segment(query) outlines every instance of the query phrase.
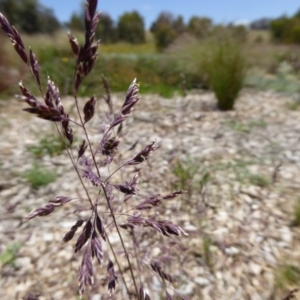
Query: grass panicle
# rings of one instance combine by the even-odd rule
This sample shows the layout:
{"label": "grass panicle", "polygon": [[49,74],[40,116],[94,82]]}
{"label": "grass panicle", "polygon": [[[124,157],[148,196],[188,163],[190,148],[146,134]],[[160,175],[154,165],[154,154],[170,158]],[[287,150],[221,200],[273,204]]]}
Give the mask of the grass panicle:
{"label": "grass panicle", "polygon": [[[98,144],[92,143],[89,131],[90,122],[96,115],[96,95],[90,96],[88,101],[82,105],[78,96],[86,78],[94,67],[98,55],[97,51],[99,43],[95,38],[96,28],[100,18],[96,0],[87,0],[85,10],[85,35],[81,45],[72,33],[68,34],[71,50],[75,57],[72,88],[77,116],[70,117],[64,106],[59,89],[53,80],[48,77],[45,90],[43,87],[39,63],[31,48],[28,54],[20,35],[4,16],[0,13],[0,26],[10,39],[16,51],[32,76],[39,92],[38,96],[20,83],[21,95],[16,97],[29,106],[23,110],[47,121],[54,123],[66,154],[69,158],[84,195],[75,200],[85,206],[89,216],[80,217],[80,212],[75,209],[73,226],[62,238],[64,243],[74,242],[74,254],[82,255],[78,275],[79,293],[83,294],[87,287],[94,284],[95,264],[107,265],[107,291],[109,295],[126,291],[126,295],[122,294],[122,298],[151,299],[143,287],[143,280],[154,273],[163,284],[164,292],[168,295],[166,282],[173,283],[175,278],[163,270],[162,264],[153,257],[143,256],[152,245],[150,234],[146,249],[142,249],[143,232],[152,232],[168,238],[182,236],[187,234],[183,228],[167,219],[159,219],[155,210],[162,202],[169,201],[182,194],[182,191],[174,191],[164,196],[157,194],[146,198],[139,193],[139,170],[136,166],[144,163],[158,147],[155,142],[149,142],[137,152],[133,146],[131,158],[123,161],[120,153],[121,133],[125,120],[131,116],[139,100],[139,85],[135,79],[130,83],[122,106],[118,112],[114,114],[114,108],[111,100],[109,83],[106,77],[102,76],[105,93],[105,101],[109,109],[107,120],[102,120],[101,132],[102,138]],[[74,201],[65,194],[51,198],[44,206],[35,208],[25,219],[27,221],[37,217],[47,217],[51,219],[51,215],[63,206],[73,205]],[[37,166],[24,175],[35,189],[52,181],[56,178],[50,177]],[[75,147],[73,143],[74,137],[79,134],[84,137],[80,145]],[[118,243],[112,243],[113,233],[118,237]],[[59,150],[45,149],[50,154]],[[48,138],[44,137],[43,144],[48,144]],[[117,288],[120,281],[125,288]],[[121,183],[120,178],[130,178]],[[129,272],[125,274],[124,264]],[[123,176],[117,176],[120,172]]]}

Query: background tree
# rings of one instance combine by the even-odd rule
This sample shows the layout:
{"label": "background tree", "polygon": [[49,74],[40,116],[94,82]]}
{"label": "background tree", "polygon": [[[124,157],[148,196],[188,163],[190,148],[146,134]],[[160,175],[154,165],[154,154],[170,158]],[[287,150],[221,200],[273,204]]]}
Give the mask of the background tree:
{"label": "background tree", "polygon": [[179,35],[185,31],[185,26],[183,22],[183,18],[180,16],[175,19],[173,15],[167,12],[163,12],[158,16],[157,20],[153,22],[150,29],[151,31],[154,35],[156,43],[157,49],[161,50],[165,48],[173,42]]}
{"label": "background tree", "polygon": [[190,18],[187,28],[188,28],[188,32],[192,34],[198,38],[203,38],[207,37],[210,32],[211,32],[213,24],[211,19],[206,17],[200,17],[194,16]]}
{"label": "background tree", "polygon": [[81,1],[80,8],[78,12],[73,12],[70,18],[70,20],[66,25],[73,31],[84,31],[85,29],[84,19],[85,13],[85,1]]}
{"label": "background tree", "polygon": [[275,41],[280,42],[292,44],[300,44],[300,10],[299,10],[291,17],[283,16],[272,21],[270,25],[270,26],[272,37]]}
{"label": "background tree", "polygon": [[300,20],[300,9],[297,9],[299,10],[295,13],[294,18],[295,18]]}
{"label": "background tree", "polygon": [[111,15],[109,15],[105,13],[101,13],[100,19],[96,32],[96,36],[104,43],[113,43],[118,41],[118,32],[117,28],[114,23],[114,22],[110,16]]}
{"label": "background tree", "polygon": [[273,39],[277,41],[284,41],[286,38],[288,33],[287,33],[290,21],[286,16],[282,16],[284,17],[281,17],[272,21],[270,25],[271,32],[272,36]]}
{"label": "background tree", "polygon": [[22,31],[30,34],[39,33],[52,33],[58,29],[59,29],[61,25],[55,16],[52,10],[41,5],[38,0],[0,0],[0,11],[5,14],[11,23],[15,25],[18,29]]}
{"label": "background tree", "polygon": [[294,17],[290,20],[287,33],[287,37],[285,41],[288,43],[291,43],[300,44],[300,18]]}
{"label": "background tree", "polygon": [[290,39],[292,43],[295,43],[300,44],[300,9],[298,9],[298,10],[294,15],[292,18],[291,26]]}
{"label": "background tree", "polygon": [[270,24],[272,20],[273,19],[267,18],[263,18],[255,20],[254,21],[250,23],[250,29],[257,30],[269,30],[270,28]]}
{"label": "background tree", "polygon": [[20,8],[20,1],[18,0],[0,0],[0,10],[9,20],[11,24],[20,28],[19,24]]}
{"label": "background tree", "polygon": [[179,35],[185,32],[186,31],[186,27],[184,23],[183,18],[182,16],[178,16],[173,22],[172,27],[175,31],[177,35]]}
{"label": "background tree", "polygon": [[124,13],[119,19],[118,24],[117,29],[118,27],[118,33],[119,39],[130,43],[144,43],[145,41],[145,33],[144,22],[143,17],[136,11],[132,11],[134,12]]}
{"label": "background tree", "polygon": [[61,24],[60,23],[54,14],[53,10],[49,8],[43,7],[45,6],[40,6],[39,9],[39,21],[38,19],[40,31],[44,33],[48,33],[50,34],[56,31],[61,28]]}
{"label": "background tree", "polygon": [[236,25],[232,23],[230,24],[228,24],[225,28],[226,32],[227,30],[229,35],[230,36],[237,41],[241,43],[243,43],[247,41],[248,31],[247,27],[244,25]]}
{"label": "background tree", "polygon": [[39,14],[38,1],[36,0],[25,0],[27,1],[22,1],[20,13],[22,12],[22,16],[20,19],[20,25],[22,30],[30,34],[41,32],[40,31],[39,24],[40,26],[39,18]]}
{"label": "background tree", "polygon": [[67,23],[67,27],[68,27],[73,31],[84,31],[84,23],[80,14],[74,12],[71,16],[70,19],[71,20]]}

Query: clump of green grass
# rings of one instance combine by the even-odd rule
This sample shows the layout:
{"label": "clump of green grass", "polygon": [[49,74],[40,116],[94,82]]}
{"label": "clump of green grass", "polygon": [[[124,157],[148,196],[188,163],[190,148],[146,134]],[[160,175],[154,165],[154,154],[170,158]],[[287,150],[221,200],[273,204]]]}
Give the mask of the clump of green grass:
{"label": "clump of green grass", "polygon": [[297,266],[290,264],[285,264],[278,270],[276,276],[275,275],[276,281],[276,283],[279,288],[285,288],[289,286],[298,285],[299,285],[300,281],[300,268]]}
{"label": "clump of green grass", "polygon": [[295,226],[300,226],[300,199],[299,197],[295,203],[293,211],[293,216],[292,225]]}
{"label": "clump of green grass", "polygon": [[[65,145],[60,136],[55,135],[51,134],[46,134],[38,141],[36,145],[30,146],[27,147],[28,151],[32,153],[36,158],[40,158],[46,154],[47,154],[51,156],[56,156],[62,154],[65,148]],[[67,140],[65,142],[68,144]]]}
{"label": "clump of green grass", "polygon": [[245,74],[246,61],[239,43],[229,38],[224,38],[211,43],[210,52],[207,59],[205,67],[208,75],[209,83],[216,96],[219,109],[224,110],[231,110],[234,108],[234,104],[243,85]]}
{"label": "clump of green grass", "polygon": [[251,128],[255,128],[253,127],[260,128],[266,128],[268,124],[267,123],[265,120],[261,119],[259,120],[253,120],[248,123]]}
{"label": "clump of green grass", "polygon": [[287,102],[286,105],[286,107],[290,110],[294,111],[299,110],[300,106],[300,97],[298,92],[298,95],[292,99],[293,100]]}
{"label": "clump of green grass", "polygon": [[234,130],[240,132],[246,133],[250,133],[251,132],[251,128],[248,126],[247,125],[235,120],[231,120],[233,121],[228,122],[229,127]]}
{"label": "clump of green grass", "polygon": [[210,175],[205,168],[201,168],[200,163],[194,160],[188,159],[178,160],[172,168],[172,172],[174,176],[174,179],[172,183],[174,189],[178,190],[182,190],[186,191],[188,198],[190,198],[196,190],[198,191],[202,189],[206,185],[210,179]]}
{"label": "clump of green grass", "polygon": [[233,120],[228,122],[229,127],[236,131],[247,133],[249,133],[251,132],[253,128],[265,128],[267,127],[267,123],[263,120],[253,120],[246,123],[242,123],[242,122],[235,120]]}
{"label": "clump of green grass", "polygon": [[249,177],[249,182],[252,184],[263,188],[268,186],[270,184],[270,180],[265,176],[260,174],[251,174]]}
{"label": "clump of green grass", "polygon": [[48,170],[44,169],[40,164],[35,163],[31,169],[23,173],[22,176],[26,179],[33,189],[37,189],[40,187],[45,186],[55,181],[57,177],[56,173],[53,171]]}
{"label": "clump of green grass", "polygon": [[1,253],[0,254],[0,265],[3,266],[8,264],[14,267],[15,267],[15,260],[17,256],[18,252],[21,247],[21,243],[19,242],[15,243],[12,243],[8,244],[5,250]]}
{"label": "clump of green grass", "polygon": [[202,241],[203,251],[203,257],[207,266],[211,267],[212,263],[212,256],[211,249],[212,241],[209,237],[205,236],[204,236]]}
{"label": "clump of green grass", "polygon": [[141,83],[141,88],[140,90],[142,94],[153,93],[158,94],[163,97],[166,98],[172,98],[175,94],[179,94],[182,95],[182,90],[179,89],[179,85],[178,87],[169,85],[163,83],[159,84],[157,84],[154,86],[151,85],[146,83],[146,84]]}
{"label": "clump of green grass", "polygon": [[260,166],[264,165],[264,158],[258,159],[248,159],[240,158],[242,159],[237,159],[230,162],[222,163],[224,162],[215,162],[213,166],[213,170],[216,170],[225,172],[229,171],[229,173],[233,173],[235,180],[243,184],[248,185],[250,184],[262,187],[268,187],[271,183],[271,178],[265,175],[251,172],[251,166]]}
{"label": "clump of green grass", "polygon": [[194,183],[193,181],[196,174],[199,168],[197,164],[188,159],[188,160],[181,161],[177,161],[172,171],[176,178],[173,184],[175,189],[183,190],[187,191],[189,197],[192,193],[194,188]]}
{"label": "clump of green grass", "polygon": [[300,105],[298,102],[295,101],[287,103],[287,108],[290,110],[295,111],[299,109]]}

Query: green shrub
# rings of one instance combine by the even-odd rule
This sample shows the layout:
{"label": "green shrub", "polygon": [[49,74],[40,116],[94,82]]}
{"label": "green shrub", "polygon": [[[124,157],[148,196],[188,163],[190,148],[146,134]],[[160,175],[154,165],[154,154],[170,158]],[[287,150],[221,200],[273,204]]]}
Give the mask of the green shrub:
{"label": "green shrub", "polygon": [[243,25],[237,25],[239,26],[234,26],[231,28],[230,29],[232,37],[236,40],[242,43],[246,42],[248,37],[248,32],[247,28]]}
{"label": "green shrub", "polygon": [[300,44],[300,22],[298,21],[297,23],[299,24],[294,25],[292,29],[291,28],[290,37],[291,43],[295,43]]}
{"label": "green shrub", "polygon": [[282,17],[272,21],[270,24],[271,34],[273,39],[277,41],[284,41],[288,32],[288,28],[291,20],[286,17]]}
{"label": "green shrub", "polygon": [[[174,91],[179,91],[181,82],[180,70],[174,71],[174,62],[164,55],[152,54],[107,54],[99,57],[91,76],[87,78],[83,81],[79,96],[88,96],[96,90],[101,94],[103,92],[101,74],[105,75],[110,83],[111,92],[119,92],[127,89],[129,82],[128,78],[139,78],[141,90],[141,93],[158,93],[163,96],[171,97]],[[63,96],[72,92],[69,84],[72,80],[73,72],[72,59],[68,57],[58,57],[58,58],[44,62],[42,66],[41,71],[45,79],[48,75],[52,78],[56,78],[55,82]],[[32,82],[25,80],[23,81],[33,92],[38,92]]]}
{"label": "green shrub", "polygon": [[166,52],[167,56],[170,61],[170,65],[174,73],[184,74],[187,89],[200,88],[208,88],[208,79],[207,72],[205,66],[205,62],[210,51],[210,44],[205,40],[198,40],[193,36],[189,34],[183,34],[170,46]]}
{"label": "green shrub", "polygon": [[239,93],[243,86],[243,82],[245,77],[245,58],[242,52],[241,46],[235,41],[229,38],[225,38],[215,42],[212,41],[205,65],[206,70],[208,75],[209,83],[217,98],[218,106],[220,110],[232,110]]}
{"label": "green shrub", "polygon": [[154,34],[155,36],[156,42],[156,46],[159,51],[160,51],[165,48],[174,41],[176,37],[176,33],[174,29],[173,29],[167,24],[161,24],[160,26]]}
{"label": "green shrub", "polygon": [[286,17],[283,17],[273,20],[270,25],[271,25],[271,32],[273,39],[274,40],[278,42],[292,44],[299,44],[300,42],[300,18],[295,16],[290,18]]}
{"label": "green shrub", "polygon": [[[124,91],[124,90],[128,85],[128,78],[139,78],[140,83],[141,93],[157,93],[163,96],[172,96],[173,92],[180,89],[181,78],[179,72],[174,72],[172,61],[168,60],[168,58],[162,55],[118,55],[114,56],[107,56],[99,59],[97,64],[95,67],[95,73],[106,71],[103,75],[109,80],[111,89],[114,92]],[[99,88],[101,85],[101,77],[95,76],[83,83],[89,88]]]}
{"label": "green shrub", "polygon": [[194,16],[192,17],[191,17],[188,23],[187,28],[188,32],[200,39],[207,37],[212,29],[212,19],[206,17],[202,17]]}

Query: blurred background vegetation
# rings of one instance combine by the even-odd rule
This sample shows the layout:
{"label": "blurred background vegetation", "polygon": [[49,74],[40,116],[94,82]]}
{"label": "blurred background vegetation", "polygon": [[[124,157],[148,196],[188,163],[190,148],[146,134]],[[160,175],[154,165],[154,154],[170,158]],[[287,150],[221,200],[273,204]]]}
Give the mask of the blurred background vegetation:
{"label": "blurred background vegetation", "polygon": [[[253,87],[261,89],[272,89],[283,92],[298,93],[300,89],[299,81],[300,59],[300,10],[290,17],[285,16],[275,19],[262,18],[244,26],[231,23],[223,24],[216,24],[208,17],[194,15],[185,23],[182,16],[176,16],[167,12],[160,13],[151,25],[150,30],[146,30],[143,18],[138,11],[125,12],[115,21],[107,14],[103,12],[97,32],[97,36],[101,41],[98,61],[91,75],[84,81],[81,96],[94,94],[101,95],[102,91],[101,77],[102,73],[109,80],[112,92],[125,91],[133,78],[138,77],[141,93],[158,93],[166,97],[171,97],[176,93],[182,94],[189,90],[198,89],[209,89],[214,90],[220,109],[231,109],[241,87]],[[52,10],[41,5],[38,0],[0,0],[0,10],[21,33],[26,46],[31,46],[39,61],[44,80],[49,76],[54,79],[62,94],[67,95],[72,93],[71,85],[74,69],[74,58],[65,32],[70,31],[81,41],[84,39],[83,6],[81,12],[73,14],[67,23],[61,24],[55,16]],[[22,79],[31,92],[38,92],[24,71],[25,67],[12,50],[9,39],[0,32],[0,98],[12,96],[18,92],[16,83]]]}

